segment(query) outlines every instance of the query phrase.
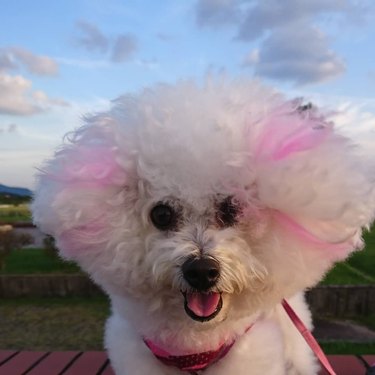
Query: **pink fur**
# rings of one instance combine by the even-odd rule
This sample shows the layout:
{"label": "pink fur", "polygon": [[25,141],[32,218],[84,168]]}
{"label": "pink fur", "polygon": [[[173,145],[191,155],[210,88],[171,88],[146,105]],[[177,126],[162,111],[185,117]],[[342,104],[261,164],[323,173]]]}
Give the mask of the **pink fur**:
{"label": "pink fur", "polygon": [[356,244],[352,238],[346,239],[343,241],[335,243],[331,243],[323,240],[314,235],[314,234],[302,226],[297,222],[287,215],[283,213],[275,211],[273,215],[277,222],[283,226],[287,231],[296,236],[302,240],[318,248],[326,250],[326,254],[328,258],[333,259],[341,259],[345,258],[348,254],[356,248]]}
{"label": "pink fur", "polygon": [[279,113],[279,111],[274,112],[267,119],[264,125],[264,129],[260,135],[255,150],[255,159],[277,161],[288,157],[295,153],[309,150],[318,147],[327,137],[332,132],[332,128],[320,119],[308,116],[304,118],[301,114],[294,112]]}
{"label": "pink fur", "polygon": [[103,245],[107,239],[105,235],[106,227],[104,223],[100,220],[96,220],[85,224],[65,231],[58,237],[58,245],[65,257],[69,259],[75,259],[78,253],[90,251],[91,248],[95,250],[99,244]]}
{"label": "pink fur", "polygon": [[72,182],[78,181],[83,182],[92,182],[96,183],[100,186],[104,186],[112,184],[113,177],[117,171],[118,167],[115,162],[113,152],[107,148],[102,146],[96,147],[89,147],[85,146],[75,150],[68,165],[63,172],[62,178]]}
{"label": "pink fur", "polygon": [[124,172],[116,162],[115,158],[115,154],[109,147],[102,145],[81,145],[80,147],[76,147],[57,154],[60,158],[61,169],[57,172],[48,172],[49,178],[77,188],[86,187],[101,188],[124,183],[125,177]]}

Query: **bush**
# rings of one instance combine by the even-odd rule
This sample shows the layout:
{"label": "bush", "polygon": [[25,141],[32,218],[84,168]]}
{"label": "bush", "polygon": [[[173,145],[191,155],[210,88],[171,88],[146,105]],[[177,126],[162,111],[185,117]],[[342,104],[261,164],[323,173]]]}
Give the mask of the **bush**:
{"label": "bush", "polygon": [[50,235],[46,235],[46,236],[43,240],[43,249],[47,256],[51,257],[52,258],[58,258],[58,250],[55,244],[55,239]]}
{"label": "bush", "polygon": [[13,249],[21,247],[27,245],[31,244],[33,242],[33,238],[31,235],[22,233],[23,234],[18,234],[14,232],[12,225],[2,225],[0,228],[0,270],[3,270],[5,266],[5,261],[6,257],[10,254]]}

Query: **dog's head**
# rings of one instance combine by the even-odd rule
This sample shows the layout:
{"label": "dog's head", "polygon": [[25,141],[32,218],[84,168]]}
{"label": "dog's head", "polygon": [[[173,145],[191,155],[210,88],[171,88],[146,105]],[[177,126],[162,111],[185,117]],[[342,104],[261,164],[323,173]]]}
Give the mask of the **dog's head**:
{"label": "dog's head", "polygon": [[336,132],[331,124],[311,106],[303,106],[301,101],[286,101],[279,95],[255,82],[209,82],[203,88],[187,81],[173,86],[159,86],[135,96],[125,96],[115,102],[111,111],[87,118],[87,124],[72,135],[69,140],[45,166],[40,176],[33,207],[34,220],[45,232],[54,236],[63,256],[74,259],[110,294],[139,299],[151,311],[184,321],[217,322],[261,310],[300,290],[315,284],[336,260],[344,259],[352,250],[361,246],[361,231],[373,218],[374,196],[369,166],[362,164],[351,142]]}

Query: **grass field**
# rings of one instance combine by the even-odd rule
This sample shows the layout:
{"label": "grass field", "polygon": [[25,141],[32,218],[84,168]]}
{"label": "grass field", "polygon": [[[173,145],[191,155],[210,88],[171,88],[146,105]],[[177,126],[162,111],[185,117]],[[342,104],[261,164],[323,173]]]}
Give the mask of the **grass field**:
{"label": "grass field", "polygon": [[65,298],[23,299],[4,299],[0,305],[0,315],[1,319],[0,330],[0,349],[27,350],[103,350],[103,340],[104,322],[109,313],[109,304],[107,300],[103,298],[89,298],[85,299]]}
{"label": "grass field", "polygon": [[[374,236],[372,233],[367,240],[368,244],[364,250],[355,253],[345,262],[339,263],[330,271],[322,282],[323,285],[348,285],[375,284],[375,245]],[[24,274],[47,273],[70,273],[79,272],[79,268],[74,264],[49,255],[42,249],[20,249],[12,251],[6,259],[5,268],[0,273],[5,274]]]}
{"label": "grass field", "polygon": [[339,263],[327,274],[325,279],[322,282],[323,285],[338,284],[344,285],[357,284],[375,284],[375,228],[373,228],[371,232],[365,233],[364,238],[366,245],[364,249],[356,252],[348,259],[345,262]]}
{"label": "grass field", "polygon": [[22,204],[18,205],[0,205],[0,223],[5,223],[10,224],[18,222],[30,222],[31,220],[31,215],[28,204]]}
{"label": "grass field", "polygon": [[[46,350],[50,351],[63,350],[103,350],[103,338],[105,321],[110,312],[109,301],[104,298],[88,298],[84,299],[74,298],[15,299],[5,299],[0,305],[0,315],[1,319],[0,330],[0,349],[27,350]],[[375,343],[354,343],[342,342],[321,342],[323,348],[327,354],[375,354]]]}
{"label": "grass field", "polygon": [[19,249],[11,252],[9,256],[7,256],[4,269],[0,271],[0,274],[27,274],[50,273],[75,273],[80,272],[78,266],[71,262],[67,262],[55,256],[48,255],[43,249]]}
{"label": "grass field", "polygon": [[375,343],[362,343],[340,342],[320,342],[322,348],[325,354],[345,354],[358,355],[375,354]]}

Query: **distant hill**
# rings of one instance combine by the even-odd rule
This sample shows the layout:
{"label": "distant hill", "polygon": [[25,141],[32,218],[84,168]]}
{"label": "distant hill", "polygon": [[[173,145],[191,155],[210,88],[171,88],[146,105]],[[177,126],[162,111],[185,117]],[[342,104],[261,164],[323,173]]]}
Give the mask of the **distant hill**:
{"label": "distant hill", "polygon": [[0,204],[11,204],[16,205],[28,202],[30,201],[32,196],[32,192],[29,189],[25,188],[15,187],[11,187],[0,184]]}
{"label": "distant hill", "polygon": [[4,185],[0,184],[0,194],[6,194],[24,197],[31,197],[32,195],[32,191],[26,188],[16,187],[11,187]]}

